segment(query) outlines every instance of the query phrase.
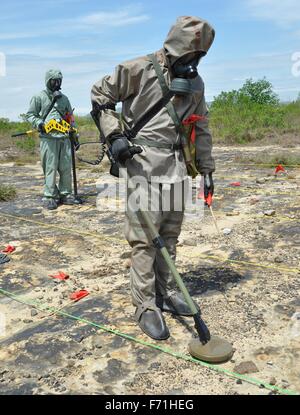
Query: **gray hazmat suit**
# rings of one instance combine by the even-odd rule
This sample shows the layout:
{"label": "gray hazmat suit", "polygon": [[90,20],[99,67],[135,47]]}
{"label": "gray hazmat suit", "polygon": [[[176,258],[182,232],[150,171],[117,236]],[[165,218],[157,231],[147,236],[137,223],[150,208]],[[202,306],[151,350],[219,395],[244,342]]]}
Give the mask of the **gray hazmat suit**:
{"label": "gray hazmat suit", "polygon": [[[129,131],[141,117],[157,102],[162,98],[162,90],[152,63],[147,55],[118,65],[113,75],[106,76],[93,86],[91,95],[92,103],[100,105],[122,103],[121,115],[111,109],[102,110],[99,120],[103,131],[108,140],[115,135],[122,134],[124,124]],[[182,150],[152,147],[151,143],[178,144],[179,137],[174,124],[165,106],[138,134],[138,137],[149,143],[142,146],[143,152],[126,161],[125,165],[130,176],[143,176],[147,182],[154,181],[159,184],[151,189],[161,200],[164,187],[168,185],[172,194],[176,193],[176,186],[181,185],[188,176]],[[160,253],[153,245],[146,226],[129,206],[126,213],[125,232],[127,240],[132,248],[131,287],[133,304],[138,307],[144,304],[155,304],[157,296],[167,297],[173,294],[176,287],[170,272]],[[207,22],[196,17],[184,17],[178,18],[168,35],[163,48],[155,53],[164,75],[166,83],[170,86],[173,77],[171,67],[176,60],[189,53],[208,51],[214,39],[214,30]],[[193,114],[202,115],[202,120],[196,124],[196,146],[199,173],[204,174],[213,172],[215,168],[212,152],[212,141],[208,126],[208,113],[204,96],[204,83],[199,75],[196,80],[199,86],[198,91],[187,96],[175,96],[172,101],[181,121]],[[154,224],[164,240],[171,256],[175,261],[176,246],[182,225],[184,210],[176,211],[172,203],[169,210],[159,209],[149,211]],[[129,188],[129,195],[133,192]],[[136,139],[132,139],[133,145]]]}

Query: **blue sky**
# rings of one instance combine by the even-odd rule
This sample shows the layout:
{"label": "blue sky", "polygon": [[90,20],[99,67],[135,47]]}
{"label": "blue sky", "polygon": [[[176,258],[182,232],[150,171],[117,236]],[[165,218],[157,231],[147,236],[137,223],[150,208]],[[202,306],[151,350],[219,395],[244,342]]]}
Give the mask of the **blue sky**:
{"label": "blue sky", "polygon": [[60,68],[64,74],[63,91],[70,99],[78,114],[87,114],[90,108],[90,90],[93,83],[113,71],[114,66],[120,62],[160,49],[171,26],[179,15],[193,15],[205,18],[216,28],[216,39],[207,56],[200,62],[199,71],[206,84],[206,95],[208,102],[223,90],[238,89],[248,77],[256,79],[265,76],[273,83],[275,90],[283,101],[295,99],[300,91],[300,77],[292,73],[292,55],[300,50],[300,0],[294,0],[162,0],[136,1],[68,0],[11,0],[6,2],[2,1],[0,8],[0,52],[6,56],[6,76],[0,76],[0,116],[16,120],[20,113],[26,112],[30,97],[44,88],[44,72],[51,67]]}

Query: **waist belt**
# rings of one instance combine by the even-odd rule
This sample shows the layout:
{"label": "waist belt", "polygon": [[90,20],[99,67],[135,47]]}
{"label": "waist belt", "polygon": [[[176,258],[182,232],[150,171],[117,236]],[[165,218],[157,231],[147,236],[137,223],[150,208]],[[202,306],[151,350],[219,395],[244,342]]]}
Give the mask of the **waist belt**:
{"label": "waist belt", "polygon": [[177,143],[172,144],[155,142],[155,141],[145,139],[145,138],[138,137],[133,140],[132,141],[133,144],[143,145],[145,146],[159,148],[167,149],[175,151],[176,150],[180,150],[182,149],[182,145]]}

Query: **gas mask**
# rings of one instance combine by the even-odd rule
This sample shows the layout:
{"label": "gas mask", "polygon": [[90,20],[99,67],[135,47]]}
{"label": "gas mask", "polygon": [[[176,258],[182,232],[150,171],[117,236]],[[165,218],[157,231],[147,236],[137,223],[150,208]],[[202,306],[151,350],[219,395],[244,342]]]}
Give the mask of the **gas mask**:
{"label": "gas mask", "polygon": [[49,84],[48,83],[49,88],[52,92],[57,91],[59,91],[61,88],[62,80],[59,78],[55,79],[50,79]]}
{"label": "gas mask", "polygon": [[195,90],[193,86],[193,81],[198,75],[197,67],[199,64],[201,57],[205,56],[206,52],[194,52],[186,55],[179,59],[174,63],[172,67],[172,71],[175,77],[172,81],[169,89],[177,95],[187,95],[193,93]]}

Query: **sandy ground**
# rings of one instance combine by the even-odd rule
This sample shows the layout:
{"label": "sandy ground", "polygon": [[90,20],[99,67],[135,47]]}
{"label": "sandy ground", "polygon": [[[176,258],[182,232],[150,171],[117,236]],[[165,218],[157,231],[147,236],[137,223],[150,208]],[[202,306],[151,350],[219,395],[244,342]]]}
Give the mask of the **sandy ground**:
{"label": "sandy ground", "polygon": [[[207,208],[203,217],[188,211],[178,246],[178,268],[193,297],[201,306],[203,316],[212,333],[223,336],[232,342],[235,352],[230,361],[213,369],[173,357],[160,351],[64,316],[38,310],[0,294],[0,316],[6,323],[0,332],[0,394],[249,394],[280,393],[259,386],[260,382],[271,383],[280,389],[300,392],[300,350],[299,243],[300,217],[299,168],[288,168],[289,175],[273,176],[274,169],[266,166],[236,165],[232,161],[237,154],[275,150],[270,148],[233,148],[215,147],[215,156],[217,161],[215,211],[222,234],[218,235]],[[27,302],[35,301],[42,307],[55,307],[75,316],[121,332],[143,341],[159,345],[187,356],[189,339],[195,334],[191,318],[177,318],[165,315],[172,336],[162,344],[146,337],[135,324],[130,296],[128,263],[130,250],[123,236],[123,213],[114,212],[111,208],[112,199],[100,199],[102,210],[96,208],[97,193],[114,180],[111,176],[86,169],[79,170],[79,188],[86,202],[81,206],[72,207],[62,206],[56,211],[49,212],[41,208],[42,175],[40,164],[18,166],[0,163],[0,182],[16,186],[18,194],[14,202],[0,202],[0,242],[2,248],[10,243],[16,246],[10,262],[0,266],[0,288],[18,296]],[[257,371],[246,375],[259,381],[257,385],[228,376],[223,370],[239,371],[238,365],[248,361],[255,363]],[[87,289],[91,294],[76,303],[71,303],[69,294],[78,289]],[[68,281],[57,282],[48,275],[63,271],[71,275]],[[223,228],[231,229],[230,235],[223,235]],[[241,187],[230,186],[235,181],[241,181]],[[272,217],[265,214],[273,209]],[[290,152],[300,149],[285,149]],[[255,181],[262,178],[261,184]]]}

